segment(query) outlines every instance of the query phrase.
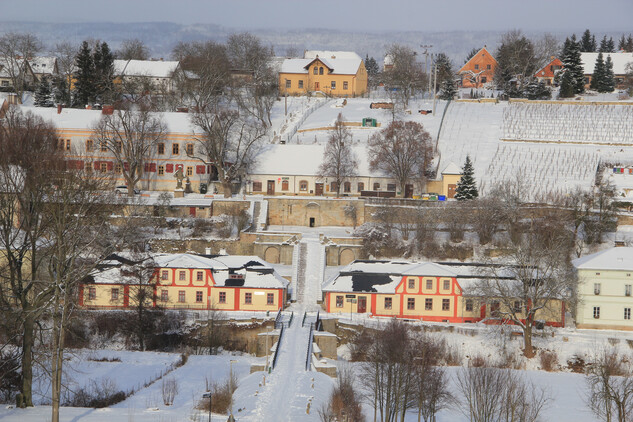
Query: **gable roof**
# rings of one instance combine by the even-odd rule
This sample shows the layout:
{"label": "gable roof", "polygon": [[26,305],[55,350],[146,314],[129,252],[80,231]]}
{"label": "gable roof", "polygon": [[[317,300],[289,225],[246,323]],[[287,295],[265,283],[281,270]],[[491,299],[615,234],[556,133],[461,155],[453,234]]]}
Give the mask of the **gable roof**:
{"label": "gable roof", "polygon": [[153,258],[158,268],[185,268],[226,270],[229,267],[216,260],[197,255],[183,253],[181,254],[156,254]]}
{"label": "gable roof", "polygon": [[573,265],[578,269],[613,270],[618,270],[633,271],[633,247],[615,247],[609,249],[585,256],[572,261]]}
{"label": "gable roof", "polygon": [[[494,61],[495,65],[497,62],[493,55],[488,51],[486,46],[484,46],[463,65],[458,72],[459,73],[463,72],[463,71],[467,72],[471,70],[467,69],[468,65],[479,56],[480,53],[484,52],[488,54],[488,56]],[[486,69],[481,69],[482,71]]]}
{"label": "gable roof", "polygon": [[443,176],[444,174],[451,175],[461,175],[462,171],[454,162],[450,162],[444,169],[441,173]]}
{"label": "gable roof", "polygon": [[[321,157],[323,157],[325,146],[324,144],[271,144],[263,147],[257,161],[249,170],[249,175],[284,175],[307,176],[318,176],[321,162]],[[388,177],[380,171],[371,171],[369,164],[369,158],[367,154],[367,148],[362,145],[352,145],[351,148],[356,156],[358,163],[358,167],[356,172],[356,176],[361,177]]]}
{"label": "gable roof", "polygon": [[32,71],[37,74],[43,74],[52,75],[56,73],[57,71],[56,67],[57,59],[58,58],[50,56],[48,57],[35,57],[29,60],[31,67]]}
{"label": "gable roof", "polygon": [[[627,73],[627,65],[630,64],[633,66],[633,53],[603,53],[603,58],[606,62],[607,56],[611,57],[613,64],[613,73],[616,75],[622,75]],[[581,54],[581,63],[583,67],[583,71],[585,75],[593,75],[596,61],[598,57],[599,53],[589,53],[585,52]]]}
{"label": "gable roof", "polygon": [[326,66],[331,70],[331,74],[342,74],[355,75],[362,63],[362,58],[354,52],[342,51],[329,51],[307,50],[304,54],[304,58],[300,59],[285,59],[281,65],[280,73],[300,73],[307,74],[309,65],[317,59],[321,61]]}
{"label": "gable roof", "polygon": [[533,75],[536,77],[553,77],[556,75],[550,69],[551,66],[558,66],[563,67],[562,61],[561,60],[557,58],[553,58],[553,59],[540,69]]}
{"label": "gable roof", "polygon": [[114,60],[114,72],[117,76],[140,77],[170,78],[179,67],[181,62],[177,61],[146,60]]}

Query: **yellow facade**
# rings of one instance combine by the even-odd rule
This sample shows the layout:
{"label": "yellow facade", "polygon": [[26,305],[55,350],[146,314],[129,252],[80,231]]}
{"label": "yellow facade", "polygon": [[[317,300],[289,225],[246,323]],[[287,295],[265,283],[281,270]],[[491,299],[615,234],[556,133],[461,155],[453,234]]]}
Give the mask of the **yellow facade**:
{"label": "yellow facade", "polygon": [[309,92],[324,92],[327,96],[342,97],[354,97],[362,95],[367,92],[367,73],[362,60],[356,74],[337,74],[335,68],[331,74],[328,68],[322,61],[317,58],[307,67],[307,73],[279,73],[279,83],[280,95],[304,95]]}

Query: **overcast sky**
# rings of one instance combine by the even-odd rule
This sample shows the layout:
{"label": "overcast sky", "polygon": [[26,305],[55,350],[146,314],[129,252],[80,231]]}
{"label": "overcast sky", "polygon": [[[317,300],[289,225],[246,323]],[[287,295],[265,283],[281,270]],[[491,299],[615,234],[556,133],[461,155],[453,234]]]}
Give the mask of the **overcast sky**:
{"label": "overcast sky", "polygon": [[517,28],[529,31],[565,31],[589,28],[593,31],[618,31],[633,32],[633,0],[379,0],[133,0],[0,0],[1,7],[0,21],[83,22],[147,22],[166,21],[186,24],[210,23],[241,29],[285,28],[294,29],[302,27],[360,31],[418,30],[425,31],[460,30],[503,30]]}

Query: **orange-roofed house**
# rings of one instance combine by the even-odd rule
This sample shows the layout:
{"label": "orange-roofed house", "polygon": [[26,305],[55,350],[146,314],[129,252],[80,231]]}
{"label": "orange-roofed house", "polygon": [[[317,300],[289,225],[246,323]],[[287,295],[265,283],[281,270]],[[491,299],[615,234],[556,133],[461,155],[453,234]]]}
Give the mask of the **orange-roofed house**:
{"label": "orange-roofed house", "polygon": [[558,72],[563,68],[563,64],[561,60],[552,56],[551,61],[542,68],[537,71],[534,75],[538,81],[538,82],[542,82],[549,86],[553,85],[554,79]]}
{"label": "orange-roofed house", "polygon": [[490,84],[493,82],[494,75],[497,62],[484,45],[473,57],[469,59],[459,71],[458,73],[461,79],[461,86],[468,88],[480,88]]}

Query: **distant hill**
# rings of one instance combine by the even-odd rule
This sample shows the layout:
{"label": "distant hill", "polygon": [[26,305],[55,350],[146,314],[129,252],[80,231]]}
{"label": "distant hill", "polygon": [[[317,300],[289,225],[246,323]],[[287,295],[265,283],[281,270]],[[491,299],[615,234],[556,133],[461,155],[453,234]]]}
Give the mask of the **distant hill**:
{"label": "distant hill", "polygon": [[[392,43],[405,44],[421,52],[420,44],[433,45],[431,51],[435,53],[444,52],[452,59],[456,68],[461,67],[468,52],[472,49],[487,45],[493,52],[496,48],[498,41],[503,31],[464,31],[428,32],[423,30],[407,32],[351,32],[311,28],[294,30],[276,29],[253,29],[247,30],[273,46],[277,55],[284,56],[290,47],[299,52],[308,49],[353,50],[363,57],[367,54],[381,63],[386,49]],[[0,33],[11,32],[29,32],[35,34],[42,39],[48,49],[52,49],[55,44],[62,41],[78,43],[86,39],[99,39],[107,42],[115,51],[123,40],[134,38],[142,39],[149,47],[153,58],[168,58],[173,47],[178,41],[211,40],[222,42],[232,33],[245,31],[242,29],[230,28],[215,24],[201,24],[185,25],[169,22],[117,23],[53,23],[31,22],[0,22]],[[527,36],[535,38],[541,37],[542,33],[525,31]],[[554,33],[562,41],[569,33]],[[619,33],[608,34],[616,39]],[[576,34],[581,35],[581,29]]]}

